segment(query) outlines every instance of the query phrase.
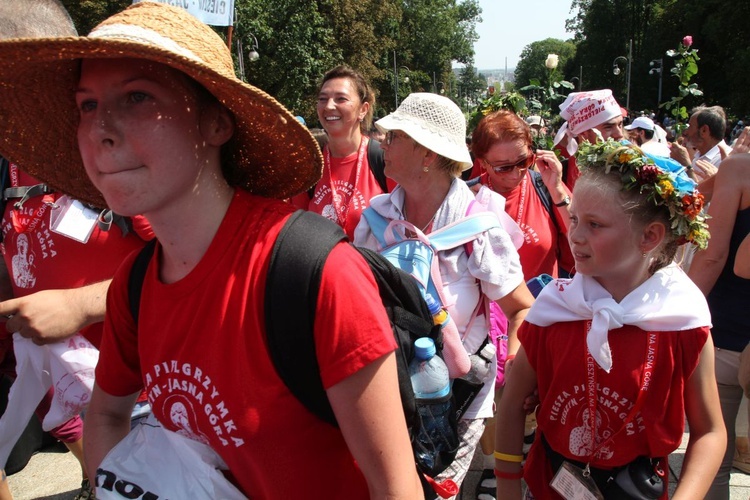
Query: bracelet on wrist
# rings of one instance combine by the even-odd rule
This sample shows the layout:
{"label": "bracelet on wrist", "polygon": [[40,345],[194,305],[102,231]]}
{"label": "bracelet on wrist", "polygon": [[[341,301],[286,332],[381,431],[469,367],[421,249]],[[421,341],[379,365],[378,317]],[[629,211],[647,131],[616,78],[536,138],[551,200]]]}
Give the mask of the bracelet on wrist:
{"label": "bracelet on wrist", "polygon": [[524,459],[523,455],[508,454],[496,451],[494,453],[494,458],[498,460],[515,463],[521,463]]}
{"label": "bracelet on wrist", "polygon": [[494,475],[499,479],[518,480],[523,478],[523,469],[519,469],[519,471],[515,472],[505,472],[498,470],[496,467],[494,470]]}

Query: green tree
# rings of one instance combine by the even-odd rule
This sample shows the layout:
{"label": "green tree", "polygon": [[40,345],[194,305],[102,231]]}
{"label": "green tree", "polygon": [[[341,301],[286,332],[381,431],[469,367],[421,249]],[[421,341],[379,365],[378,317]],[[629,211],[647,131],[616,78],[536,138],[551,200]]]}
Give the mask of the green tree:
{"label": "green tree", "polygon": [[[478,39],[475,28],[481,13],[477,0],[411,0],[406,3],[396,0],[235,0],[236,16],[232,47],[237,69],[239,61],[237,41],[241,42],[246,79],[278,99],[295,113],[304,116],[311,125],[316,123],[315,96],[318,83],[325,71],[339,64],[348,64],[363,74],[374,86],[379,104],[376,109],[378,116],[392,110],[394,105],[393,56],[395,50],[398,66],[410,67],[408,91],[433,90],[436,81],[450,82],[451,61],[470,62],[474,59],[473,44]],[[108,16],[129,6],[132,0],[64,0],[81,34],[85,33]],[[254,45],[257,38],[259,59],[253,62],[248,60],[247,53]],[[217,33],[226,37],[226,28],[216,28]]]}
{"label": "green tree", "polygon": [[543,40],[533,42],[525,47],[522,51],[519,62],[514,73],[516,84],[520,87],[527,85],[533,80],[541,82],[546,82],[548,75],[548,71],[544,64],[549,54],[557,54],[559,58],[558,71],[561,79],[569,79],[574,75],[572,62],[576,53],[576,45],[571,41],[565,41],[553,38],[548,38]]}

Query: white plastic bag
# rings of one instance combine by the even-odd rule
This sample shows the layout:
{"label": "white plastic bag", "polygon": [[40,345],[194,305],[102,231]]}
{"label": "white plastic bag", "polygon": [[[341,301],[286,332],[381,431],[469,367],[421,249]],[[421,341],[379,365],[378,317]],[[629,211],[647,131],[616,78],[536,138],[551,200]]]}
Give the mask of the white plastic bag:
{"label": "white plastic bag", "polygon": [[15,333],[13,338],[17,377],[9,392],[7,409],[0,420],[0,466],[4,466],[13,447],[20,437],[27,423],[50,386],[54,387],[55,393],[48,412],[43,422],[43,429],[48,431],[65,423],[85,409],[90,399],[94,381],[94,371],[99,355],[98,350],[79,333],[67,340],[49,345],[39,346]]}
{"label": "white plastic bag", "polygon": [[109,452],[97,470],[95,483],[97,499],[106,500],[129,498],[178,499],[215,499],[230,500],[247,498],[220,472],[228,468],[220,456],[209,446],[163,428],[152,414],[143,421]]}

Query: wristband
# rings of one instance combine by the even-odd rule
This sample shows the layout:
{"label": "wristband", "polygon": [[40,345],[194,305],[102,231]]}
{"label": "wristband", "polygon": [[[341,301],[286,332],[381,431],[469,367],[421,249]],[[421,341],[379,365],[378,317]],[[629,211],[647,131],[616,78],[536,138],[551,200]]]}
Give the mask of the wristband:
{"label": "wristband", "polygon": [[496,467],[494,470],[494,475],[499,479],[518,480],[523,478],[523,468],[516,472],[505,472],[498,470]]}
{"label": "wristband", "polygon": [[506,454],[495,450],[494,454],[494,458],[498,460],[515,463],[521,463],[524,459],[523,455]]}

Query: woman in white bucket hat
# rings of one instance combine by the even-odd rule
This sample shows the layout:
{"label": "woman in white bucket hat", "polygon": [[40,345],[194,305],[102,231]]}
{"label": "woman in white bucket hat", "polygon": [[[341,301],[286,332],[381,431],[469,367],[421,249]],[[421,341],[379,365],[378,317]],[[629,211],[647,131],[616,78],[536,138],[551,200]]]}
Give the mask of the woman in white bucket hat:
{"label": "woman in white bucket hat", "polygon": [[[371,201],[371,210],[388,220],[405,220],[426,235],[465,217],[475,200],[474,194],[458,176],[473,164],[465,143],[466,121],[460,109],[449,98],[429,93],[416,93],[408,96],[396,111],[376,122],[376,127],[387,134],[382,146],[385,152],[385,175],[399,184],[392,193],[376,196]],[[499,304],[509,319],[509,342],[517,343],[516,332],[533,300],[524,281],[517,251],[510,234],[504,227],[495,227],[484,232],[471,242],[471,252],[463,245],[437,253],[443,285],[442,290],[450,316],[457,326],[466,354],[475,354],[487,340],[489,327],[487,315],[476,305],[486,298]],[[436,480],[451,479],[460,486],[467,472],[475,449],[484,427],[484,419],[492,416],[495,364],[493,359],[493,365],[483,388],[458,423],[460,446],[455,460]],[[378,249],[378,239],[363,216],[355,232],[355,245]]]}

